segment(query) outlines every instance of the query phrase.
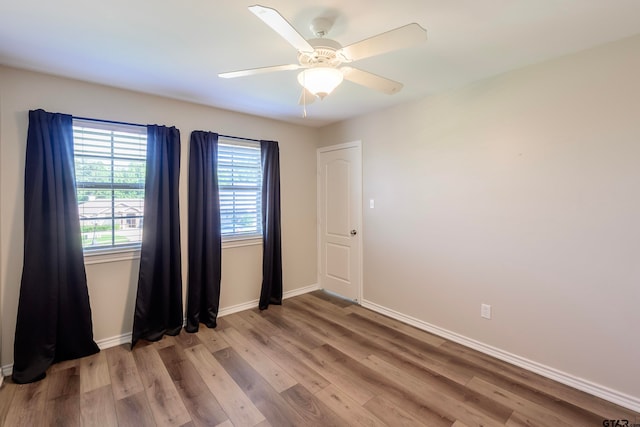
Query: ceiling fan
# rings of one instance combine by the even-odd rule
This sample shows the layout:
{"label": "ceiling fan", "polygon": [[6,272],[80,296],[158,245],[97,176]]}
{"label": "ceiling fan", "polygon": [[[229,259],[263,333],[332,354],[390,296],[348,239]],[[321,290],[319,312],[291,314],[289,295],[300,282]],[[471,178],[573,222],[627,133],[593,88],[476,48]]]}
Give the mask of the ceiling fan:
{"label": "ceiling fan", "polygon": [[325,37],[334,23],[329,19],[320,17],[313,20],[310,28],[317,38],[305,39],[277,10],[259,5],[252,5],[248,9],[298,50],[298,64],[289,64],[225,72],[218,75],[223,78],[235,78],[271,72],[302,69],[297,78],[303,89],[300,99],[300,104],[308,104],[317,97],[322,99],[330,93],[345,79],[357,84],[388,94],[395,94],[403,87],[401,83],[346,65],[361,59],[409,47],[426,40],[426,30],[415,22],[371,37],[344,47],[336,41]]}

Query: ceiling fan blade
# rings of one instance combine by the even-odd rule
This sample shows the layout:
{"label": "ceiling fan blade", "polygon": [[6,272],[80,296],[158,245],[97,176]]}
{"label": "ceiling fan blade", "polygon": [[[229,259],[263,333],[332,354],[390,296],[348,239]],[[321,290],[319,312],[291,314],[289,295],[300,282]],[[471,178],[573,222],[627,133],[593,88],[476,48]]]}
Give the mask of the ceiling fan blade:
{"label": "ceiling fan blade", "polygon": [[259,74],[278,71],[296,70],[303,67],[297,64],[287,64],[285,65],[273,66],[241,70],[229,72],[219,73],[218,76],[222,78],[232,78],[241,77]]}
{"label": "ceiling fan blade", "polygon": [[299,51],[306,52],[313,52],[314,49],[307,41],[277,10],[259,5],[249,6],[249,10],[253,13]]}
{"label": "ceiling fan blade", "polygon": [[343,73],[345,79],[357,84],[379,91],[386,94],[393,94],[398,92],[402,89],[403,84],[365,71],[351,67],[343,67],[340,69]]}
{"label": "ceiling fan blade", "polygon": [[314,95],[309,91],[307,89],[303,88],[298,102],[299,105],[307,105],[312,103],[316,100],[316,96]]}
{"label": "ceiling fan blade", "polygon": [[361,59],[412,46],[424,41],[428,38],[426,30],[416,23],[412,23],[371,37],[344,47],[338,51],[338,55],[342,56],[347,62],[354,61]]}

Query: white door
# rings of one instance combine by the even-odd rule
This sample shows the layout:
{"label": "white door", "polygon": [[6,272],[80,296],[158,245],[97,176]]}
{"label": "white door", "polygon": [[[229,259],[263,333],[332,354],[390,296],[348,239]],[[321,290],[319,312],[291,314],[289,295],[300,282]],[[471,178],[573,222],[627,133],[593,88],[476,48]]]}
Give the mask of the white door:
{"label": "white door", "polygon": [[361,280],[362,274],[361,259],[362,187],[361,144],[357,142],[318,149],[318,207],[319,229],[319,284],[321,288],[355,301],[361,301],[362,287]]}

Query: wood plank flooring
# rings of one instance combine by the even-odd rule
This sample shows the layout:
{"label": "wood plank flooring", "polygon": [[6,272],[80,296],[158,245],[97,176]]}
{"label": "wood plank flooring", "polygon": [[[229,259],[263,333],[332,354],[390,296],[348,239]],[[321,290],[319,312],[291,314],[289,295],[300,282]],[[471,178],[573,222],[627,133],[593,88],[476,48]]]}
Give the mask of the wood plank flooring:
{"label": "wood plank flooring", "polygon": [[0,390],[0,425],[7,426],[303,426],[467,426],[603,426],[603,420],[629,419],[629,425],[640,424],[640,414],[586,394],[318,291],[286,300],[283,306],[273,306],[264,312],[249,310],[220,318],[216,330],[202,326],[197,334],[182,333],[154,343],[141,342],[132,352],[127,345],[110,348],[90,357],[51,366],[44,381],[19,386],[7,380]]}

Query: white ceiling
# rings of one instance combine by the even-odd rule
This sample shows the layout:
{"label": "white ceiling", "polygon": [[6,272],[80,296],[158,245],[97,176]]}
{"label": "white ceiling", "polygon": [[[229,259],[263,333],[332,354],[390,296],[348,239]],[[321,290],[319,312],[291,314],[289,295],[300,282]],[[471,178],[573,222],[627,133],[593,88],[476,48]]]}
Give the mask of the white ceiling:
{"label": "white ceiling", "polygon": [[428,41],[420,46],[358,61],[353,66],[405,83],[402,92],[388,96],[346,81],[322,102],[317,101],[307,107],[308,118],[302,118],[302,107],[297,104],[300,91],[294,70],[228,80],[216,77],[219,72],[297,62],[295,50],[247,9],[255,1],[217,0],[0,0],[0,64],[29,69],[312,126],[319,126],[439,92],[510,70],[640,33],[640,0],[260,0],[262,5],[277,9],[305,38],[313,37],[309,28],[312,19],[319,16],[333,17],[336,22],[328,37],[338,40],[343,46],[411,22],[417,22],[428,30]]}

